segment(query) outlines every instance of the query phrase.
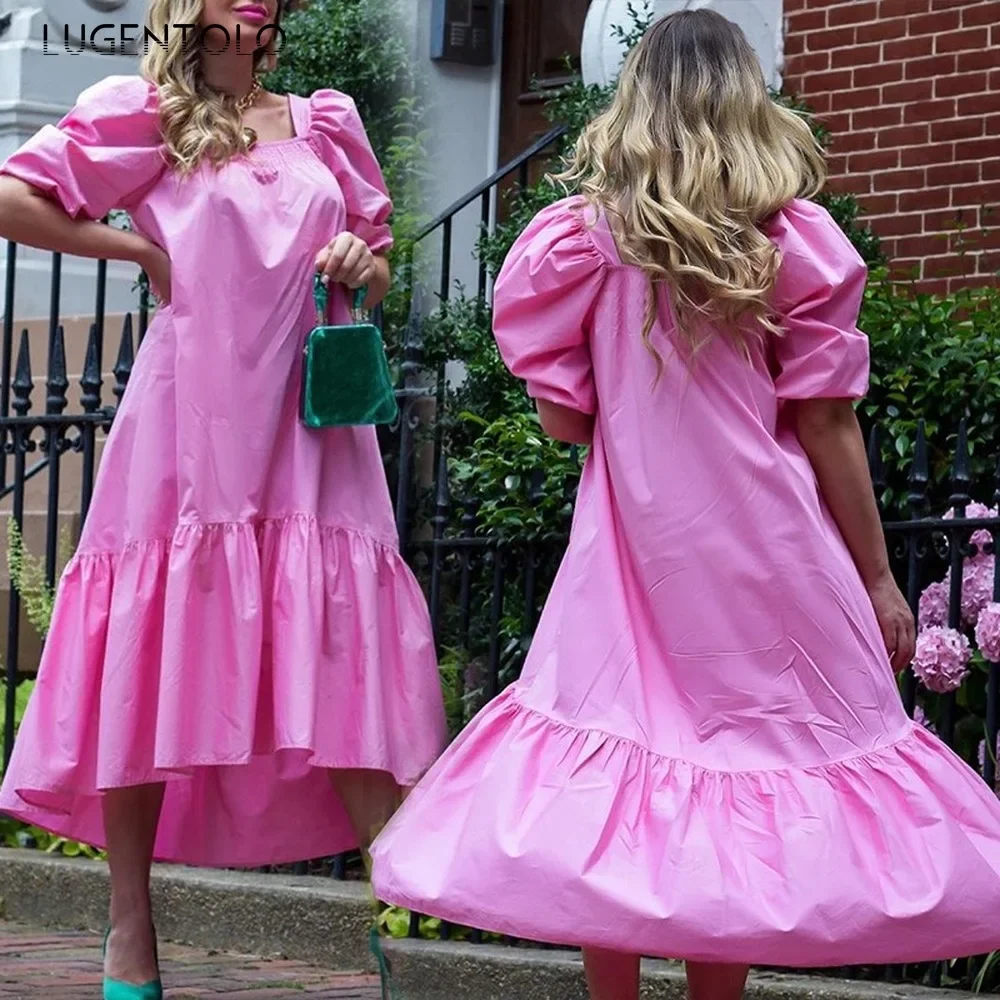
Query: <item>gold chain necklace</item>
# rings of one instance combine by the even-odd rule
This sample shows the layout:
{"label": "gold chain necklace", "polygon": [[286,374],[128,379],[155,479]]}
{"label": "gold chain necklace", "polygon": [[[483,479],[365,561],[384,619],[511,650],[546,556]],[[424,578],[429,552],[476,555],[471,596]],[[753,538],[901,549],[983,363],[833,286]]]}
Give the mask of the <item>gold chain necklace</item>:
{"label": "gold chain necklace", "polygon": [[[261,85],[258,78],[254,77],[253,83],[249,92],[236,101],[236,109],[241,114],[253,105],[261,92]],[[258,137],[256,131],[252,128],[248,126],[243,126],[243,134],[248,150],[254,147]]]}
{"label": "gold chain necklace", "polygon": [[253,83],[249,92],[237,100],[236,105],[237,110],[242,113],[254,104],[261,91],[261,85],[258,78],[254,77]]}

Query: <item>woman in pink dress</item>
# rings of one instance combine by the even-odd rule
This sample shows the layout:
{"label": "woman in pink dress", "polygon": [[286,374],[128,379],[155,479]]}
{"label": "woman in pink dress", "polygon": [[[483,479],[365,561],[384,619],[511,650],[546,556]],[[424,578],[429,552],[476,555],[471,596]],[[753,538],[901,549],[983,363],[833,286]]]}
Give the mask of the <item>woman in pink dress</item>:
{"label": "woman in pink dress", "polygon": [[543,210],[514,245],[495,286],[494,323],[499,347],[512,372],[524,379],[550,435],[590,445],[568,548],[520,679],[481,712],[414,790],[372,848],[377,897],[443,919],[528,939],[582,946],[593,1000],[636,1000],[640,954],[685,959],[694,1000],[736,1000],[751,964],[810,966],[905,962],[976,954],[1000,947],[1000,804],[977,774],[904,712],[894,674],[912,658],[914,621],[892,578],[853,403],[866,392],[870,352],[856,325],[866,278],[864,263],[826,212],[808,200],[823,184],[823,160],[804,122],[769,100],[760,66],[741,32],[718,14],[698,9],[656,23],[627,60],[614,104],[583,133],[570,174],[583,192]]}
{"label": "woman in pink dress", "polygon": [[[256,866],[325,856],[367,843],[400,788],[413,784],[444,746],[445,721],[429,619],[422,593],[399,555],[393,515],[374,427],[309,430],[297,418],[304,337],[316,322],[311,286],[317,269],[330,281],[332,323],[350,322],[349,289],[369,285],[368,306],[380,301],[389,286],[390,200],[355,104],[333,89],[291,99],[262,92],[254,73],[268,53],[247,44],[262,23],[277,21],[276,0],[205,0],[198,17],[243,33],[244,50],[209,56],[172,32],[166,50],[152,46],[141,77],[113,76],[88,89],[57,127],[46,126],[3,164],[0,180],[0,234],[15,241],[87,257],[134,261],[146,270],[160,300],[105,449],[89,518],[61,583],[40,671],[0,796],[0,810],[68,837],[108,848],[113,882],[107,959],[108,997],[160,996],[148,891],[150,858],[207,866]],[[154,33],[192,17],[187,0],[156,0],[148,20]],[[135,231],[119,231],[97,222],[113,207],[128,210]]]}

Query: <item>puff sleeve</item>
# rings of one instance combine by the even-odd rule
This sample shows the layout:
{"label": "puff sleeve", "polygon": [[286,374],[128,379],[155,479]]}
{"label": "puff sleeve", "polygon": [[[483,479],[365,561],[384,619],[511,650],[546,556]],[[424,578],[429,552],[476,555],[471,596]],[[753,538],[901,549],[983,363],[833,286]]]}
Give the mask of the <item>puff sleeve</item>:
{"label": "puff sleeve", "polygon": [[0,165],[0,172],[25,181],[58,201],[69,216],[101,219],[113,208],[127,208],[139,200],[166,167],[160,138],[156,87],[138,76],[111,76],[82,91],[73,109],[56,125],[45,125]]}
{"label": "puff sleeve", "polygon": [[597,401],[589,344],[594,308],[605,277],[606,264],[587,232],[579,206],[562,201],[542,210],[512,246],[494,286],[493,330],[501,355],[512,374],[526,382],[528,395],[588,414],[596,413]]}
{"label": "puff sleeve", "polygon": [[322,158],[339,182],[346,202],[348,230],[366,242],[373,253],[385,253],[392,246],[393,238],[388,222],[393,206],[378,162],[353,99],[335,90],[327,89],[315,92],[310,99],[311,129]]}
{"label": "puff sleeve", "polygon": [[778,399],[837,398],[860,399],[867,393],[870,361],[868,338],[856,327],[867,279],[867,269],[859,254],[825,209],[813,203],[798,200],[785,207],[769,224],[768,235],[782,251],[783,259],[775,291],[774,304],[784,326],[784,336],[775,339],[775,353],[778,371],[774,380]]}

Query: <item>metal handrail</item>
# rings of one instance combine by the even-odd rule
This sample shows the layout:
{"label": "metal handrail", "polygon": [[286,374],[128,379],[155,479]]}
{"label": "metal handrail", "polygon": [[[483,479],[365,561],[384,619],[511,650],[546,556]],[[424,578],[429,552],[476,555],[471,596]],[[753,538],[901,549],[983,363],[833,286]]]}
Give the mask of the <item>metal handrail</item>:
{"label": "metal handrail", "polygon": [[563,136],[569,131],[569,126],[564,124],[551,129],[519,154],[469,191],[422,228],[413,239],[416,244],[425,238],[451,218],[517,170],[522,167]]}

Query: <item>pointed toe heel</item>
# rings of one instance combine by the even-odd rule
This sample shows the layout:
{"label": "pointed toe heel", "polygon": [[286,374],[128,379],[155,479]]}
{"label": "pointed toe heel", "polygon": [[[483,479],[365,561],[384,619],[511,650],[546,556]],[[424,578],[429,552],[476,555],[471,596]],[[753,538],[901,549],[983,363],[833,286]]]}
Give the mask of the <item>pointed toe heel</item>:
{"label": "pointed toe heel", "polygon": [[[103,1000],[163,1000],[163,990],[161,980],[157,979],[140,985],[126,983],[105,977],[103,981]],[[102,954],[106,955],[108,939],[110,935],[110,927],[105,934]]]}

